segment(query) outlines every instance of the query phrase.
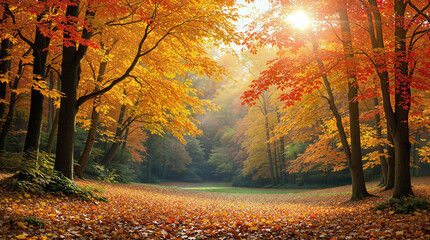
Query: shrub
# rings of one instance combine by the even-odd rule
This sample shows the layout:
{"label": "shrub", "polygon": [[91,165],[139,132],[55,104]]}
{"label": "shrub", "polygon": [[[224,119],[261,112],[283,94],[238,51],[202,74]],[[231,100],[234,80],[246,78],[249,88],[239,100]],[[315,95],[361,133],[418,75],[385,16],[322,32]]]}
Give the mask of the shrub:
{"label": "shrub", "polygon": [[53,157],[43,153],[39,155],[37,159],[20,159],[19,169],[16,174],[4,181],[5,185],[14,190],[41,194],[47,192],[61,192],[66,195],[74,195],[78,196],[84,200],[90,201],[94,200],[107,201],[106,198],[97,196],[91,189],[79,187],[61,173],[53,169]]}
{"label": "shrub", "polygon": [[26,222],[28,225],[35,226],[43,227],[45,224],[43,221],[37,218],[30,216],[25,216],[27,217],[22,217],[15,220],[15,222]]}
{"label": "shrub", "polygon": [[388,209],[395,212],[395,213],[402,214],[409,214],[419,210],[428,210],[430,205],[430,204],[426,198],[421,198],[423,199],[418,198],[410,197],[408,198],[393,198],[376,206],[375,209],[378,210],[383,210]]}

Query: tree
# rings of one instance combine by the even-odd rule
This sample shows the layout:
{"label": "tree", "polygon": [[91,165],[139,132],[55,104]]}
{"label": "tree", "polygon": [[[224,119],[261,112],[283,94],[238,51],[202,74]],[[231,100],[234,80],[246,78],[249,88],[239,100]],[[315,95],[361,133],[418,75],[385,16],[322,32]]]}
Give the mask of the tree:
{"label": "tree", "polygon": [[39,6],[41,6],[36,17],[36,31],[34,41],[32,42],[24,36],[20,31],[18,32],[23,41],[27,43],[32,48],[33,56],[33,76],[34,84],[31,90],[31,98],[30,113],[28,121],[28,125],[26,138],[24,146],[24,150],[28,157],[35,158],[39,150],[43,114],[44,96],[40,89],[45,88],[45,80],[47,76],[47,60],[49,52],[48,49],[52,38],[41,32],[50,29],[50,21],[46,21],[46,15],[50,13],[52,9],[42,1]]}
{"label": "tree", "polygon": [[[157,2],[153,4],[140,3],[139,9],[143,11],[132,12],[132,14],[142,14],[144,21],[140,22],[139,29],[142,31],[135,47],[135,53],[130,59],[130,63],[124,72],[112,80],[110,84],[96,92],[77,98],[77,85],[79,77],[78,71],[80,67],[80,63],[88,48],[88,41],[94,33],[91,24],[85,26],[82,33],[76,32],[76,24],[79,17],[79,3],[67,6],[66,16],[75,21],[68,21],[65,25],[73,31],[64,31],[64,39],[72,39],[63,43],[62,84],[62,92],[66,95],[62,100],[60,114],[60,121],[55,168],[63,173],[69,178],[73,178],[72,171],[74,122],[78,106],[93,98],[109,91],[117,84],[128,78],[133,78],[132,72],[140,61],[148,66],[150,70],[156,73],[161,71],[166,72],[174,72],[177,65],[160,66],[158,61],[152,61],[151,57],[157,59],[156,55],[151,54],[156,49],[164,45],[164,42],[170,41],[172,49],[169,53],[174,53],[180,50],[186,53],[183,57],[183,66],[196,67],[195,71],[209,75],[218,75],[218,69],[211,60],[200,54],[205,52],[201,46],[201,39],[213,39],[214,35],[216,40],[227,41],[231,39],[226,30],[232,27],[228,20],[234,16],[229,16],[223,10],[230,11],[234,10],[232,3],[222,1],[210,3],[203,2],[189,3],[185,5],[168,2]],[[90,5],[86,11],[84,21],[90,23],[97,13]],[[174,58],[164,58],[165,54],[157,56],[169,61],[165,61],[166,64],[173,62]],[[192,58],[197,65],[189,66]],[[77,40],[84,41],[77,48]],[[111,6],[110,10],[114,11],[114,6]],[[196,13],[195,9],[202,9]],[[72,38],[79,35],[79,39]],[[208,29],[211,31],[205,31],[201,29]],[[184,42],[191,45],[183,45]]]}
{"label": "tree", "polygon": [[350,27],[350,23],[346,6],[338,10],[342,36],[342,42],[344,50],[346,67],[348,82],[348,101],[349,117],[351,150],[351,156],[348,160],[352,181],[352,193],[351,200],[355,200],[362,199],[369,196],[365,185],[361,151],[360,126],[358,98],[358,83],[356,75],[357,75]]}

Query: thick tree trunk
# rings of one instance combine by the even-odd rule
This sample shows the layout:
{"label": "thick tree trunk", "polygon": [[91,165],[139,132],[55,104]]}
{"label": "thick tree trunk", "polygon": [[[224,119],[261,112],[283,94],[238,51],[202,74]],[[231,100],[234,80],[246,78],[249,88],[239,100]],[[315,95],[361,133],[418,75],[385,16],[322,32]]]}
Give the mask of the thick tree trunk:
{"label": "thick tree trunk", "polygon": [[[38,90],[33,87],[31,89],[31,95],[30,112],[29,116],[27,132],[24,147],[24,151],[27,158],[36,158],[39,150],[41,129],[42,127],[43,110],[44,104],[44,97],[42,93]],[[46,67],[46,62],[48,54],[48,46],[49,48],[50,38],[44,36],[38,27],[36,27],[36,32],[33,49],[33,80],[37,82],[44,81],[45,77]],[[41,21],[44,16],[44,12],[37,17],[38,21]]]}
{"label": "thick tree trunk", "polygon": [[363,166],[362,165],[361,144],[360,135],[359,112],[358,99],[357,101],[358,91],[358,83],[356,77],[356,66],[353,51],[349,20],[347,10],[345,9],[338,10],[341,24],[342,36],[342,40],[345,56],[348,79],[348,106],[349,112],[350,132],[351,146],[350,144],[351,156],[349,163],[352,181],[352,193],[351,200],[357,200],[362,199],[369,195],[366,189],[364,178]]}
{"label": "thick tree trunk", "polygon": [[410,174],[410,154],[411,144],[409,138],[409,124],[408,126],[411,93],[410,86],[410,82],[408,78],[408,63],[406,51],[406,37],[407,31],[405,19],[405,11],[407,3],[403,0],[395,0],[395,51],[396,55],[395,68],[395,79],[396,83],[395,88],[395,98],[396,128],[393,136],[394,140],[395,156],[395,176],[393,198],[400,198],[400,197],[413,195]]}
{"label": "thick tree trunk", "polygon": [[68,55],[67,53],[63,53],[63,59],[61,79],[61,90],[65,96],[61,100],[61,106],[59,112],[59,121],[57,138],[56,157],[54,168],[64,174],[68,179],[73,179],[73,163],[74,147],[75,125],[75,121],[77,109],[76,104],[77,103],[76,98],[77,93],[76,91],[78,79],[78,66],[74,65],[69,61],[73,60],[73,56]]}
{"label": "thick tree trunk", "polygon": [[[57,140],[56,157],[54,167],[54,169],[59,171],[73,181],[73,161],[75,126],[75,120],[78,106],[77,103],[77,86],[79,81],[80,69],[80,63],[86,53],[88,46],[82,45],[76,46],[76,42],[67,46],[63,46],[62,72],[60,77],[61,83],[61,89],[64,95],[64,96],[61,100],[61,105],[59,113],[59,122]],[[74,5],[68,5],[66,13],[66,17],[72,17],[77,18],[79,15],[80,4],[79,1]],[[88,29],[84,29],[82,35],[82,39],[91,39],[91,34]],[[87,10],[85,14],[85,18],[94,17],[95,13]],[[64,34],[64,38],[69,39],[72,37],[66,31]],[[70,27],[74,27],[74,21],[69,21],[68,23]]]}
{"label": "thick tree trunk", "polygon": [[[375,65],[376,71],[381,81],[381,88],[384,110],[388,125],[394,141],[394,145],[395,155],[394,159],[395,163],[394,168],[394,185],[393,198],[398,198],[405,196],[413,195],[410,178],[410,155],[409,128],[408,124],[410,104],[410,84],[408,72],[408,63],[406,51],[406,38],[407,28],[404,19],[407,2],[400,0],[394,0],[395,20],[395,29],[394,33],[395,37],[395,83],[395,111],[393,111],[390,100],[389,81],[385,56],[381,20],[378,4],[376,0],[368,0],[370,5],[369,16],[369,22],[372,46],[376,55],[380,57]],[[389,158],[389,168],[391,162]],[[374,23],[372,19],[373,14]]]}

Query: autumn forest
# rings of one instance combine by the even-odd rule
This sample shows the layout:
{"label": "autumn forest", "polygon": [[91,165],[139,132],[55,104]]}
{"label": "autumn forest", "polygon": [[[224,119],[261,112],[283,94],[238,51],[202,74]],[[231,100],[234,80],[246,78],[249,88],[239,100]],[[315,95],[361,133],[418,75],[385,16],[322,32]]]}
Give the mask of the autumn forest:
{"label": "autumn forest", "polygon": [[0,0],[0,239],[263,239],[270,238],[287,239],[423,239],[430,238],[430,178],[430,22],[430,0],[237,0]]}

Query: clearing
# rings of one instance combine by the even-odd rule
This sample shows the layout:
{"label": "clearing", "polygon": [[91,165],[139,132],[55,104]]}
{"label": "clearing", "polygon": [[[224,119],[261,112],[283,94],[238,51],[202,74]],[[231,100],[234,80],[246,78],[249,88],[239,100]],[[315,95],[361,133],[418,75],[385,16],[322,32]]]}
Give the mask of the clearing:
{"label": "clearing", "polygon": [[[13,192],[0,188],[0,239],[51,239],[55,238],[70,239],[239,239],[265,239],[270,238],[287,239],[398,239],[430,239],[430,212],[422,211],[410,215],[396,214],[389,210],[383,211],[371,210],[376,204],[387,200],[392,192],[379,192],[374,183],[368,185],[371,193],[379,196],[356,202],[348,202],[350,186],[339,187],[320,190],[310,190],[302,193],[262,194],[218,193],[202,191],[195,191],[138,184],[115,184],[96,181],[85,181],[77,180],[77,184],[106,189],[104,195],[110,202],[85,202],[68,197],[48,194],[40,196]],[[430,197],[430,177],[413,179],[414,191],[418,197]],[[0,174],[0,180],[10,175]]]}

